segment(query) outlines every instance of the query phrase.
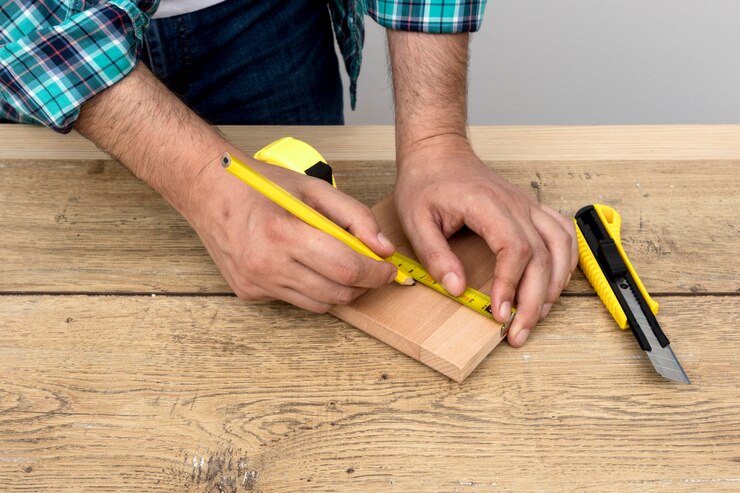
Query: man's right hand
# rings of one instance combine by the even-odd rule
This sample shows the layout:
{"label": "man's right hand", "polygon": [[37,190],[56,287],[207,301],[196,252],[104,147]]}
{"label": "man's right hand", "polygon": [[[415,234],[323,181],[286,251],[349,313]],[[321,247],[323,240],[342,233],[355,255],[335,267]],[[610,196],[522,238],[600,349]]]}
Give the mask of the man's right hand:
{"label": "man's right hand", "polygon": [[326,312],[332,305],[348,303],[369,288],[380,287],[394,279],[396,270],[390,263],[369,259],[329,235],[307,225],[225,171],[218,158],[225,152],[232,153],[355,235],[381,257],[393,254],[393,246],[382,237],[373,215],[367,207],[333,188],[326,182],[285,169],[259,162],[244,155],[190,110],[141,63],[120,82],[99,94],[84,104],[75,128],[126,166],[161,194],[193,225],[230,286],[239,297],[246,300],[281,299],[311,311]]}
{"label": "man's right hand", "polygon": [[[347,304],[370,288],[381,287],[393,281],[396,275],[396,268],[388,262],[374,260],[356,252],[337,239],[303,222],[225,171],[218,161],[208,164],[193,185],[190,206],[183,212],[197,232],[225,278],[239,298],[246,300],[280,299],[313,312],[327,312],[333,305]],[[389,257],[395,249],[381,233],[370,209],[323,181],[239,155],[239,158],[353,234],[380,256]]]}

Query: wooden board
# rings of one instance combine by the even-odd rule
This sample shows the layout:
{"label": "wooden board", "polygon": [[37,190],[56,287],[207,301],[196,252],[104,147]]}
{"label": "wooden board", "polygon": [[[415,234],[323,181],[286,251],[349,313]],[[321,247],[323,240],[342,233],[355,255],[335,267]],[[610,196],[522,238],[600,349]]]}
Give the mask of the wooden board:
{"label": "wooden board", "polygon": [[[504,491],[737,491],[740,484],[740,333],[738,329],[740,278],[737,271],[740,143],[739,126],[579,127],[487,127],[470,129],[477,151],[501,175],[566,214],[595,199],[615,205],[625,219],[625,244],[649,289],[661,306],[660,320],[693,385],[674,385],[657,376],[629,333],[618,329],[580,274],[520,350],[502,344],[460,385],[332,316],[311,314],[282,303],[245,303],[235,299],[188,224],[155,193],[77,135],[61,136],[37,127],[0,125],[0,382],[0,491],[192,492],[397,491],[491,492]],[[343,190],[371,206],[389,193],[394,180],[392,127],[227,127],[222,130],[245,149],[254,149],[287,132],[313,143],[332,161]]]}
{"label": "wooden board", "polygon": [[[0,260],[0,292],[11,293],[124,293],[128,292],[230,294],[229,288],[188,223],[157,194],[115,161],[11,159],[1,157],[7,150],[0,148]],[[494,161],[486,163],[508,180],[564,214],[571,215],[583,205],[597,201],[613,205],[623,217],[624,244],[649,291],[671,293],[732,293],[740,289],[740,276],[728,266],[736,265],[735,252],[740,249],[738,214],[740,203],[738,168],[740,160],[676,161]],[[341,190],[371,206],[390,193],[396,176],[392,161],[332,161]],[[566,292],[573,293],[593,293],[587,281],[577,270]],[[570,135],[575,146],[579,141],[575,132]]]}
{"label": "wooden board", "polygon": [[[637,161],[674,160],[740,160],[740,125],[622,125],[576,126],[529,125],[525,126],[472,126],[467,130],[477,154],[484,160],[513,161],[565,161],[624,160]],[[279,136],[291,135],[312,144],[331,162],[342,160],[395,160],[395,134],[393,126],[385,125],[329,126],[235,126],[225,125],[218,128],[227,138],[243,150],[255,152]],[[16,159],[76,159],[89,160],[110,159],[107,155],[74,131],[67,135],[60,135],[41,127],[20,126],[12,124],[0,124],[0,157]]]}
{"label": "wooden board", "polygon": [[313,314],[278,303],[250,305],[233,298],[206,296],[48,296],[0,296],[0,490],[7,492],[81,491],[220,492],[433,491],[471,493],[510,491],[738,491],[740,447],[740,342],[738,297],[695,296],[657,296],[662,308],[661,321],[693,383],[690,387],[668,383],[656,374],[628,331],[617,330],[596,297],[563,297],[520,351],[502,343],[462,385],[451,381],[333,317]]}
{"label": "wooden board", "polygon": [[[349,305],[334,307],[330,313],[362,330],[458,382],[463,381],[500,341],[506,334],[500,324],[423,285],[403,286],[394,283],[385,287],[369,291]],[[489,295],[495,261],[484,240],[469,231],[453,236],[450,240],[450,247],[461,260],[468,278],[468,285]],[[372,208],[381,229],[402,254],[415,258],[413,250],[404,236],[396,214],[392,196],[388,197]]]}

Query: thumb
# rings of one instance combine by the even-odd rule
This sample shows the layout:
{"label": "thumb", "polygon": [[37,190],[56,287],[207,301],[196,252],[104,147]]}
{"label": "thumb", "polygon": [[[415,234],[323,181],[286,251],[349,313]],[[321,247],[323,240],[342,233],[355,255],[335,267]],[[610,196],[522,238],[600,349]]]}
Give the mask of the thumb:
{"label": "thumb", "polygon": [[450,294],[457,297],[464,292],[466,285],[464,269],[458,257],[452,252],[446,239],[437,224],[428,216],[423,219],[419,218],[412,225],[408,233],[410,242],[419,259],[435,280],[439,281]]}
{"label": "thumb", "polygon": [[338,225],[351,233],[378,255],[383,258],[391,256],[395,252],[395,247],[382,233],[374,215],[368,207],[351,197],[337,190],[325,183],[319,183],[305,191],[307,199],[313,207]]}

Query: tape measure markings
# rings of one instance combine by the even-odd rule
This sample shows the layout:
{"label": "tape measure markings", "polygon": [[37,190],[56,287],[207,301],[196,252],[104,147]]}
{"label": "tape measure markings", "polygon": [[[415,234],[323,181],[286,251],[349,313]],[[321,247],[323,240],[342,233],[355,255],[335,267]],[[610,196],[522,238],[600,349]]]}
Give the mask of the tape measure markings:
{"label": "tape measure markings", "polygon": [[488,295],[467,286],[462,296],[454,296],[448,292],[445,288],[432,277],[420,263],[397,252],[396,251],[389,259],[394,265],[417,281],[491,319],[494,319],[491,307],[491,299]]}

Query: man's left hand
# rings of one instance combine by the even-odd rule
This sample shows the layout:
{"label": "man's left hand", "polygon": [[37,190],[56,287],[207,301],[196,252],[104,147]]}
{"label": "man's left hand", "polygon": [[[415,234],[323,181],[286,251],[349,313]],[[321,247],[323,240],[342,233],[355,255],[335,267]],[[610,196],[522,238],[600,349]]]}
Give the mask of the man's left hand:
{"label": "man's left hand", "polygon": [[573,224],[554,210],[537,202],[533,197],[506,181],[485,165],[474,153],[463,136],[443,135],[406,147],[399,157],[395,202],[401,224],[419,258],[434,278],[439,280],[451,294],[461,295],[466,286],[466,276],[461,262],[448,246],[447,239],[464,225],[483,237],[496,258],[491,296],[494,317],[503,324],[508,318],[512,304],[517,307],[517,314],[510,330],[508,340],[515,347],[521,346],[536,323],[545,317],[567,283],[577,263],[577,243]]}

